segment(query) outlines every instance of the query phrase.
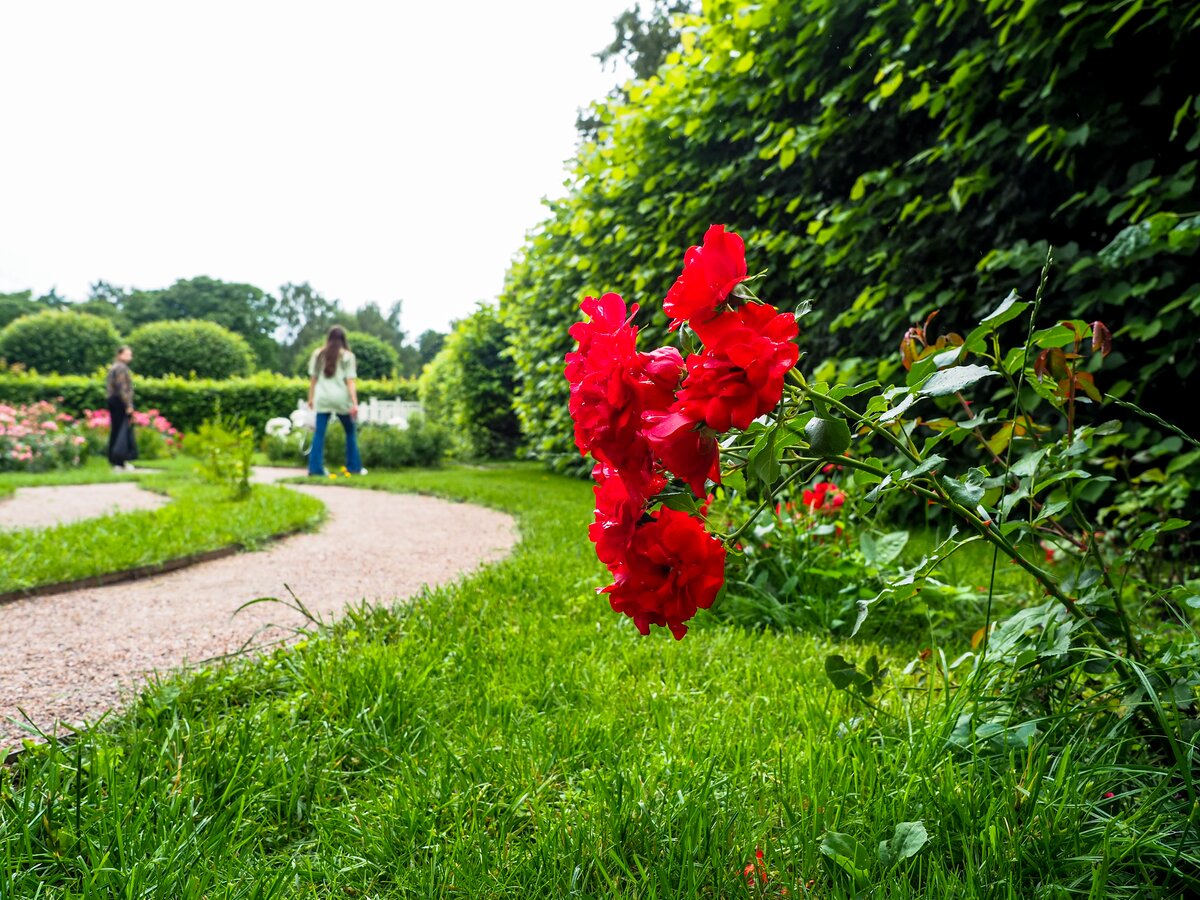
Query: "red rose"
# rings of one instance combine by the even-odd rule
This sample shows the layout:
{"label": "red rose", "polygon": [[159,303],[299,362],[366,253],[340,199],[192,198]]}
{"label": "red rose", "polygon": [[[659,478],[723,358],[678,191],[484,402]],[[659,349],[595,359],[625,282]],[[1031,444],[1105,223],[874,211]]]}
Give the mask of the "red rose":
{"label": "red rose", "polygon": [[649,412],[642,417],[647,429],[645,434],[655,455],[670,472],[687,483],[698,497],[706,497],[706,479],[720,484],[719,459],[719,448],[714,435],[703,423],[691,419],[681,413]]}
{"label": "red rose", "polygon": [[733,427],[744,429],[755,419],[774,408],[782,396],[784,379],[799,357],[799,348],[790,340],[798,333],[792,314],[777,314],[772,307],[756,304],[743,306],[734,313],[725,313],[710,333],[712,341],[704,351],[686,359],[687,375],[672,412],[681,411],[694,420],[703,420],[715,431],[722,433]]}
{"label": "red rose", "polygon": [[648,634],[650,625],[667,626],[678,641],[688,631],[685,622],[691,619],[699,608],[709,608],[724,583],[725,547],[708,533],[700,520],[678,510],[663,508],[637,528],[626,558],[614,573],[614,583],[602,590],[608,594],[612,608],[631,617],[642,634]]}
{"label": "red rose", "polygon": [[637,484],[632,492],[617,471],[599,462],[593,469],[593,477],[596,482],[595,493],[595,522],[589,526],[589,537],[595,545],[598,558],[613,571],[628,554],[635,530],[645,511],[645,501],[648,494],[657,493],[665,484],[665,479],[658,477],[647,485]]}
{"label": "red rose", "polygon": [[685,320],[690,320],[693,326],[714,316],[719,305],[725,301],[735,286],[747,277],[743,240],[736,233],[726,233],[723,225],[712,225],[705,234],[702,246],[689,248],[685,255],[683,271],[669,291],[664,301],[664,312],[672,317],[671,330],[677,329]]}
{"label": "red rose", "polygon": [[662,348],[648,354],[636,352],[637,328],[627,319],[625,303],[618,295],[609,293],[599,299],[587,297],[580,306],[591,320],[574,324],[570,330],[580,347],[566,355],[565,375],[570,383],[569,409],[574,423],[576,444],[584,455],[590,452],[597,459],[619,469],[631,490],[646,491],[654,475],[654,460],[647,440],[641,433],[643,412],[666,409],[672,402],[684,367],[679,352],[672,348]]}
{"label": "red rose", "polygon": [[834,514],[843,506],[845,499],[844,493],[834,484],[830,482],[819,482],[810,490],[804,490],[802,495],[804,504],[811,513]]}

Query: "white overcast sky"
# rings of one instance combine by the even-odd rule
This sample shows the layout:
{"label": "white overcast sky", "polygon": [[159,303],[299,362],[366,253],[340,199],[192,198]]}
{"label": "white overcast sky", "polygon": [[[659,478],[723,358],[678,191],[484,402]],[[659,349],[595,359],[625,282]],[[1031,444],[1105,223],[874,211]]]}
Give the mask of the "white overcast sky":
{"label": "white overcast sky", "polygon": [[404,300],[403,326],[412,334],[446,325],[499,292],[508,262],[543,214],[540,198],[564,194],[565,160],[574,153],[576,109],[604,95],[620,79],[591,56],[612,39],[612,20],[634,0],[460,0],[456,2],[161,2],[70,2],[0,0],[0,292],[30,289],[83,300],[92,281],[154,289],[197,274],[254,284],[273,293],[284,281],[307,282],[351,309],[367,301]]}

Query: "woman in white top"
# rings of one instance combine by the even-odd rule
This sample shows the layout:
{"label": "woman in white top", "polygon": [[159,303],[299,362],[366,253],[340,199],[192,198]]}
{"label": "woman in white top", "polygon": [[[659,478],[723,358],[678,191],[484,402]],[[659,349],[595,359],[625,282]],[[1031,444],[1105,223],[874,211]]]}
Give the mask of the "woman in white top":
{"label": "woman in white top", "polygon": [[346,434],[346,467],[351,474],[364,475],[357,443],[355,423],[358,406],[356,386],[357,375],[355,358],[348,345],[345,332],[340,326],[334,326],[329,330],[325,345],[313,353],[309,363],[310,383],[307,401],[316,414],[315,432],[309,456],[309,476],[322,476],[327,474],[324,468],[324,439],[331,415],[337,415]]}

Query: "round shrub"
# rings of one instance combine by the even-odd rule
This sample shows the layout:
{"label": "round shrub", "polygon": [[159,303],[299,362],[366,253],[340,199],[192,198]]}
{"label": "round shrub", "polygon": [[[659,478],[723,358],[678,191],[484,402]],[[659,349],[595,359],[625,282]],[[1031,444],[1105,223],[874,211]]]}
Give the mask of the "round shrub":
{"label": "round shrub", "polygon": [[508,332],[494,307],[481,304],[472,315],[456,323],[441,350],[426,368],[419,382],[420,397],[424,411],[432,423],[449,431],[455,456],[471,459],[503,459],[512,457],[521,441],[520,425],[512,404],[517,374],[508,348]]}
{"label": "round shrub", "polygon": [[254,369],[254,355],[249,345],[243,337],[215,323],[201,320],[154,321],[138,328],[128,338],[134,354],[133,367],[138,374],[153,377],[174,375],[221,379],[247,375]]}
{"label": "round shrub", "polygon": [[[346,331],[347,341],[351,351],[355,354],[358,379],[388,379],[394,377],[399,365],[399,355],[393,347],[382,340],[368,333],[356,331]],[[323,347],[325,343],[323,339],[310,345],[296,362],[298,376],[308,378],[308,367],[312,354]]]}
{"label": "round shrub", "polygon": [[64,311],[46,311],[16,319],[0,330],[0,359],[43,373],[90,375],[111,362],[120,344],[120,337],[110,321],[93,315]]}

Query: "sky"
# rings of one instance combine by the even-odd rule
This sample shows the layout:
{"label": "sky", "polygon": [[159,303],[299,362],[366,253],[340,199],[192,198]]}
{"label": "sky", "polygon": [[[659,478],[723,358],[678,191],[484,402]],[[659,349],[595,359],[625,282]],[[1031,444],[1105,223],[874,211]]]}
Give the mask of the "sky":
{"label": "sky", "polygon": [[592,56],[612,40],[612,20],[634,0],[460,0],[456,3],[244,1],[235,2],[0,2],[0,293],[30,289],[82,300],[95,280],[148,289],[199,275],[256,285],[272,292],[285,282],[304,282],[351,309],[365,303],[404,300],[402,326],[413,336],[428,328],[441,329],[499,293],[510,260],[545,213],[541,198],[565,194],[566,161],[574,151],[576,110],[601,97],[622,78]]}

